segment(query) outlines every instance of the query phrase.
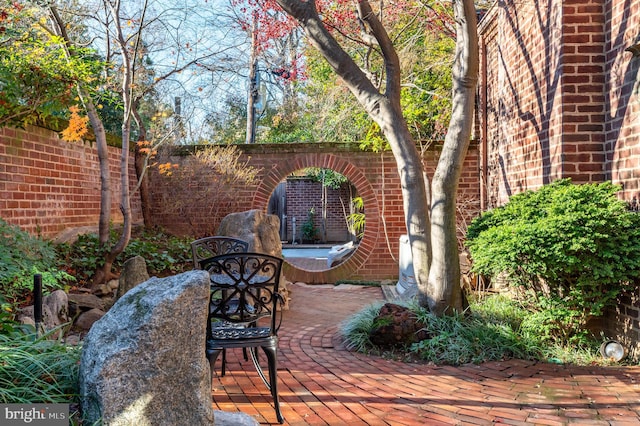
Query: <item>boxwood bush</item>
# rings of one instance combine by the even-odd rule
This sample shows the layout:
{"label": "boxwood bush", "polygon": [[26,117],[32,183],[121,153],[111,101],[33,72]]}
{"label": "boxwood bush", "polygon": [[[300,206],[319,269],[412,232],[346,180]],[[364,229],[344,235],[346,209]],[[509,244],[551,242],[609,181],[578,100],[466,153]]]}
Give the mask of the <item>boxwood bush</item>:
{"label": "boxwood bush", "polygon": [[467,231],[467,243],[473,262],[473,271],[493,277],[503,274],[514,285],[521,289],[520,294],[534,313],[522,327],[544,328],[549,339],[578,340],[585,335],[585,325],[590,318],[603,315],[605,308],[614,304],[618,295],[633,286],[633,281],[640,276],[640,215],[629,211],[625,203],[616,197],[619,186],[608,183],[576,185],[566,178],[547,185],[536,191],[529,191],[513,196],[506,205],[486,212],[472,222]]}

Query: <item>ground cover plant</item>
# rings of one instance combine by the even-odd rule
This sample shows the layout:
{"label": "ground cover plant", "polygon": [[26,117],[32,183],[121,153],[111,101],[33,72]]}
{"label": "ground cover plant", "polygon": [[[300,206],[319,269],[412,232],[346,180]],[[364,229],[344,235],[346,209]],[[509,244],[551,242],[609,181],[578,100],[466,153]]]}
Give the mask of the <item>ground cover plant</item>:
{"label": "ground cover plant", "polygon": [[[123,252],[116,259],[114,263],[114,269],[119,271],[126,260],[135,256],[140,256],[145,259],[149,274],[153,276],[166,276],[192,269],[191,250],[190,245],[191,239],[177,237],[168,234],[159,229],[150,229],[140,228],[134,230],[131,240]],[[107,248],[101,245],[96,234],[85,234],[79,236],[77,240],[69,244],[62,244],[57,247],[58,253],[63,260],[69,273],[76,277],[79,286],[88,286],[94,272],[101,267],[104,260],[104,255]],[[111,244],[117,239],[117,232],[113,231],[111,235]]]}
{"label": "ground cover plant", "polygon": [[[91,275],[104,257],[97,236],[92,234],[82,235],[73,243],[57,245],[33,236],[5,222],[0,219],[0,324],[0,403],[71,403],[70,424],[78,424],[78,370],[81,347],[67,345],[53,336],[60,330],[53,330],[42,336],[36,335],[33,327],[20,325],[14,319],[20,307],[32,303],[33,274],[38,273],[43,275],[44,294],[60,288],[70,291],[76,286],[88,285]],[[137,230],[127,249],[118,259],[116,265],[118,270],[126,259],[138,255],[145,257],[150,275],[164,276],[192,269],[190,250],[190,240],[171,236],[159,230]]]}
{"label": "ground cover plant", "polygon": [[601,357],[598,349],[603,340],[597,336],[586,338],[578,345],[574,344],[548,343],[543,328],[539,332],[522,326],[530,314],[520,303],[506,296],[494,294],[472,301],[467,311],[461,314],[439,317],[414,303],[404,302],[399,303],[412,311],[417,321],[423,323],[430,338],[402,347],[377,347],[370,341],[370,334],[376,326],[375,322],[382,303],[371,304],[347,319],[340,326],[340,331],[349,350],[403,360],[409,362],[425,362],[440,365],[456,365],[504,360],[512,358],[581,365],[607,364],[609,362]]}
{"label": "ground cover plant", "polygon": [[43,277],[43,290],[47,292],[64,287],[74,281],[74,277],[63,270],[54,245],[50,242],[33,236],[14,225],[10,225],[0,218],[0,292],[6,298],[5,302],[16,303],[29,297],[33,284],[33,276],[40,273]]}

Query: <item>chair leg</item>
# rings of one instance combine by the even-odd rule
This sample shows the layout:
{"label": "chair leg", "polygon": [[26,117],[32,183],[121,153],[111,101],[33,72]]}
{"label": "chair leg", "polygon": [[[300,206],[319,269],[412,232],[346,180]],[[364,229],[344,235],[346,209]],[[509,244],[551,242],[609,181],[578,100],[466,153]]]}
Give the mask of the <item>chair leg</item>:
{"label": "chair leg", "polygon": [[280,411],[278,394],[277,389],[277,348],[274,346],[263,346],[262,348],[266,355],[268,361],[269,379],[269,387],[273,398],[276,415],[277,419],[280,424],[284,424],[284,419]]}
{"label": "chair leg", "polygon": [[221,373],[221,377],[223,377],[225,376],[226,368],[226,349],[222,349],[222,360]]}
{"label": "chair leg", "polygon": [[[222,350],[208,350],[207,351],[207,357],[209,361],[210,367],[210,379],[211,383],[213,381],[214,369],[215,363],[221,351]],[[223,351],[223,366],[224,368],[224,349]]]}

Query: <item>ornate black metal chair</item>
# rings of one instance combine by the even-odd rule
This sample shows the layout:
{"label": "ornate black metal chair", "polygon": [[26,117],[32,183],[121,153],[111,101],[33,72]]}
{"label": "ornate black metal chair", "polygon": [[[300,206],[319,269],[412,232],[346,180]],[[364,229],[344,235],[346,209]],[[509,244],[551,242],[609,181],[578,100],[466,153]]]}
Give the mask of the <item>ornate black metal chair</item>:
{"label": "ornate black metal chair", "polygon": [[[211,284],[211,291],[207,329],[206,354],[210,364],[212,375],[214,371],[214,365],[220,353],[229,348],[249,348],[252,360],[260,377],[270,391],[273,398],[278,423],[285,422],[280,412],[277,390],[277,347],[278,341],[277,332],[280,325],[282,309],[278,309],[284,301],[278,292],[283,259],[259,253],[233,253],[213,257],[201,261],[201,268],[210,272]],[[262,348],[267,360],[268,378],[260,364],[257,348]]]}
{"label": "ornate black metal chair", "polygon": [[198,269],[202,269],[200,263],[203,260],[215,256],[228,253],[247,252],[249,244],[248,242],[238,238],[225,236],[212,236],[199,239],[192,242],[191,245],[194,268]]}
{"label": "ornate black metal chair", "polygon": [[[221,254],[247,252],[249,244],[247,241],[238,238],[226,236],[209,236],[191,242],[192,256],[195,269],[203,269],[201,266],[201,261]],[[222,376],[224,374],[226,363],[226,352],[223,350],[222,361]],[[245,360],[248,360],[248,355],[246,349],[243,350]]]}

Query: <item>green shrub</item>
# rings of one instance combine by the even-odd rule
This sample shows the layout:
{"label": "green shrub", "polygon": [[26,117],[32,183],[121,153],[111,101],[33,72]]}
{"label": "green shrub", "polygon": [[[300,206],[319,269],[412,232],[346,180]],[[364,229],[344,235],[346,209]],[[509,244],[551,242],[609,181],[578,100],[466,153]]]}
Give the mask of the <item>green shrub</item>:
{"label": "green shrub", "polygon": [[[192,263],[191,256],[190,240],[169,235],[159,230],[144,230],[131,239],[124,252],[119,255],[114,263],[114,269],[121,269],[122,265],[127,259],[139,255],[145,259],[149,273],[153,275],[166,275],[184,271],[191,268]],[[80,235],[76,241],[71,244],[63,244],[58,247],[60,255],[65,259],[69,267],[80,281],[86,281],[90,279],[94,272],[104,264],[104,259],[108,250],[116,241],[119,236],[116,230],[111,233],[108,247],[100,245],[97,234],[90,234]]]}
{"label": "green shrub", "polygon": [[625,204],[615,196],[620,188],[610,183],[575,185],[565,178],[545,186],[537,191],[529,191],[513,196],[506,205],[487,212],[472,222],[468,229],[467,243],[473,262],[473,271],[493,277],[503,274],[522,291],[523,301],[528,301],[532,310],[537,313],[524,327],[543,328],[548,340],[560,340],[583,339],[586,322],[593,317],[601,316],[605,308],[613,305],[621,292],[630,289],[634,280],[640,276],[640,215],[628,211]]}
{"label": "green shrub", "polygon": [[2,293],[7,299],[14,300],[25,297],[33,288],[33,276],[41,273],[43,281],[43,291],[48,292],[61,288],[75,279],[63,270],[61,271],[54,244],[32,236],[15,225],[10,225],[0,218],[0,288]]}
{"label": "green shrub", "polygon": [[301,231],[303,240],[303,242],[313,242],[317,237],[318,232],[316,227],[314,218],[315,216],[315,208],[310,208],[307,214],[307,218],[303,223],[301,227]]}

